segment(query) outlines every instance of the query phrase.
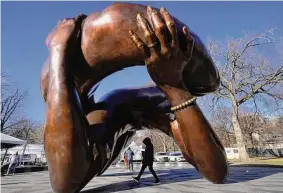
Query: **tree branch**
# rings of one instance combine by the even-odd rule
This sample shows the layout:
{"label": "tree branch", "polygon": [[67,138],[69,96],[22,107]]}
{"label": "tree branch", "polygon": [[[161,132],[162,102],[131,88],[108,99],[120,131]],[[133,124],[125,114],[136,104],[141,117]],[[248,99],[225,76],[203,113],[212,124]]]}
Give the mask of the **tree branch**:
{"label": "tree branch", "polygon": [[[250,84],[255,85],[251,87],[252,91],[243,97],[239,100],[236,102],[240,105],[248,100],[255,95],[255,94],[260,93],[261,90],[265,88],[262,87],[269,85],[270,84],[276,84],[282,81],[283,79],[283,73],[282,71],[283,65],[278,68],[278,69],[272,76],[271,74],[268,76],[264,78],[266,78],[264,82],[259,85],[256,84],[259,82],[259,79],[255,80],[255,82]],[[263,92],[266,94],[268,93]]]}

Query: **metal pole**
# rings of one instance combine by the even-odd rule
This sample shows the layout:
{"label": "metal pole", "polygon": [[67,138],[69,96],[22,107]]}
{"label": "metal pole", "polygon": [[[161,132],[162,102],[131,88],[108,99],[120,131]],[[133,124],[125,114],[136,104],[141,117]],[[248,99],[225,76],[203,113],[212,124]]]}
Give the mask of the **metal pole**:
{"label": "metal pole", "polygon": [[28,144],[27,142],[24,146],[21,158],[20,163],[22,162],[26,148]]}
{"label": "metal pole", "polygon": [[43,145],[41,152],[40,160],[40,164],[43,165],[42,163],[43,159],[43,155],[44,147]]}

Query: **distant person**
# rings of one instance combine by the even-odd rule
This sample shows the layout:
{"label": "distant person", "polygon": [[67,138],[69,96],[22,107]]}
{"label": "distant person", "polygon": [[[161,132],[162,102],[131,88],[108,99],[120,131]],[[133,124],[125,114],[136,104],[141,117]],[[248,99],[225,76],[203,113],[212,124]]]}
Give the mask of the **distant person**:
{"label": "distant person", "polygon": [[139,182],[141,176],[146,168],[147,166],[154,177],[155,179],[155,184],[159,184],[160,182],[159,178],[158,177],[153,169],[154,152],[154,148],[152,142],[151,144],[151,139],[147,137],[147,138],[144,139],[143,142],[144,143],[146,147],[145,148],[145,152],[144,150],[143,157],[142,166],[138,176],[132,178],[136,181]]}
{"label": "distant person", "polygon": [[128,162],[126,154],[126,150],[124,153],[124,164],[126,170],[128,167]]}
{"label": "distant person", "polygon": [[129,171],[133,171],[133,160],[134,152],[131,150],[130,146],[126,152],[126,156],[128,161],[128,167]]}
{"label": "distant person", "polygon": [[10,157],[10,163],[7,171],[7,175],[9,175],[12,171],[13,176],[15,174],[15,170],[19,162],[20,157],[19,156],[17,151],[15,154]]}

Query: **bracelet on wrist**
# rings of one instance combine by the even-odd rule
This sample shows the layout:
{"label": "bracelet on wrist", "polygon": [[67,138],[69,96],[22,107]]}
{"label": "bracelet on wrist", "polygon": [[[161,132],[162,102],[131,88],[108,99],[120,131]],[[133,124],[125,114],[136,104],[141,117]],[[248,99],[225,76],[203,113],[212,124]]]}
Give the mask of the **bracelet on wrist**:
{"label": "bracelet on wrist", "polygon": [[196,101],[197,97],[192,97],[194,98],[191,98],[184,102],[178,105],[171,107],[171,111],[173,112],[177,112],[178,111],[186,108],[191,105]]}

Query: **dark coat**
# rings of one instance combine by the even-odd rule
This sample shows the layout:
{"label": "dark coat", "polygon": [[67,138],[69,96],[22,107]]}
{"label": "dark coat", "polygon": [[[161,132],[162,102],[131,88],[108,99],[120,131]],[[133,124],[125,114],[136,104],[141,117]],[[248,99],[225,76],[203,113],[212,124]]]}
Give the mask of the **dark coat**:
{"label": "dark coat", "polygon": [[146,145],[145,150],[143,154],[143,159],[142,163],[146,165],[151,166],[153,165],[154,157],[154,149],[153,145],[150,140],[147,140],[147,138],[142,142]]}

